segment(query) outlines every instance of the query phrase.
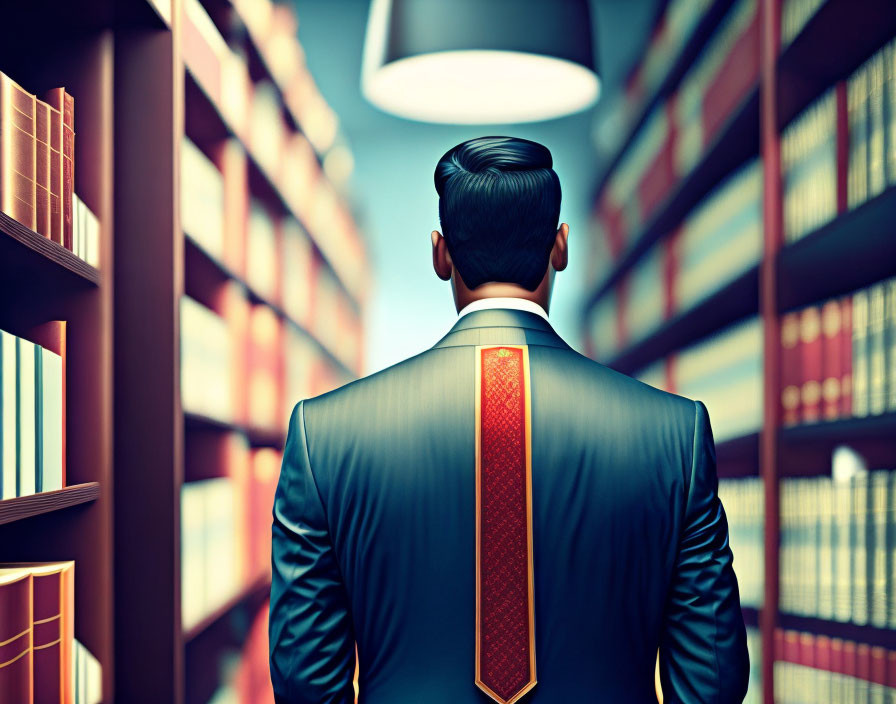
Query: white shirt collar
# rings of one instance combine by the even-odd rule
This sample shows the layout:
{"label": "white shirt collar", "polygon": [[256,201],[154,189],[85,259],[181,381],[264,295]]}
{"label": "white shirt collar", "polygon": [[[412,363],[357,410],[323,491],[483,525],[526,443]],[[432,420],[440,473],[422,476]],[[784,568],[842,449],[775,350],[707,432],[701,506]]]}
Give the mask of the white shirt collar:
{"label": "white shirt collar", "polygon": [[458,313],[459,318],[470,312],[486,309],[501,308],[508,308],[526,311],[534,313],[548,321],[547,312],[538,304],[530,300],[516,297],[490,297],[476,300],[466,305]]}

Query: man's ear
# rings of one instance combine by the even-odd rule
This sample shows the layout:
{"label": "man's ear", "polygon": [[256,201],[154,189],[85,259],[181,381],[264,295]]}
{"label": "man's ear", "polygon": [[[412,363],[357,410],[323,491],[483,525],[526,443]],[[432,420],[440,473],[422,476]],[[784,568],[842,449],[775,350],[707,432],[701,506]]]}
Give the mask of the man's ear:
{"label": "man's ear", "polygon": [[551,264],[556,271],[562,271],[568,266],[568,237],[569,229],[568,224],[562,223],[558,229],[551,254]]}
{"label": "man's ear", "polygon": [[431,232],[433,268],[439,278],[446,281],[450,279],[453,267],[450,255],[447,248],[447,244],[443,236],[437,230]]}

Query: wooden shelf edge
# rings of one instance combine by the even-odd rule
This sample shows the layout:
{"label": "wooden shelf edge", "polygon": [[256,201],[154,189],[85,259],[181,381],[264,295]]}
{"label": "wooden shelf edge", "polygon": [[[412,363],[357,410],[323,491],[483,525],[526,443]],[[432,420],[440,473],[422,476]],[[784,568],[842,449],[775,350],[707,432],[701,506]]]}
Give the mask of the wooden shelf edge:
{"label": "wooden shelf edge", "polygon": [[780,628],[847,640],[870,645],[891,648],[896,637],[896,629],[882,628],[871,625],[859,625],[854,623],[833,621],[811,617],[797,615],[779,611],[778,618]]}
{"label": "wooden shelf edge", "polygon": [[758,314],[759,304],[759,264],[757,263],[724,284],[691,307],[678,313],[673,317],[665,321],[649,335],[617,355],[606,365],[626,374],[632,374],[658,359],[698,341],[752,314]]}
{"label": "wooden shelf edge", "polygon": [[[620,258],[612,270],[597,287],[594,293],[587,297],[584,309],[585,314],[634,267],[637,262],[654,244],[680,224],[690,211],[709,195],[720,182],[753,156],[758,156],[759,144],[759,85],[757,81],[727,118],[692,169],[680,179],[655,212],[634,242]],[[746,138],[733,139],[736,134],[749,126],[755,129],[755,133]],[[730,154],[732,144],[737,145],[734,156]]]}
{"label": "wooden shelf edge", "polygon": [[271,575],[261,575],[250,582],[229,599],[202,619],[198,623],[183,631],[183,641],[188,645],[195,640],[203,633],[243,603],[270,590],[271,584]]}
{"label": "wooden shelf edge", "polygon": [[[652,111],[662,99],[666,98],[675,90],[702,49],[709,40],[732,4],[732,0],[716,0],[704,14],[675,59],[669,71],[651,97],[644,102],[626,135],[609,160],[599,179],[594,192],[594,200],[598,197],[619,164],[623,156],[629,149],[632,142]],[[664,8],[660,11],[658,20],[662,18]]]}
{"label": "wooden shelf edge", "polygon": [[68,486],[58,490],[43,492],[21,497],[12,498],[0,501],[0,524],[5,524],[58,511],[73,506],[93,501],[99,497],[100,487],[98,481]]}
{"label": "wooden shelf edge", "polygon": [[28,249],[37,257],[42,257],[50,266],[54,266],[66,276],[74,277],[86,284],[96,286],[100,284],[101,276],[99,270],[92,266],[69,250],[55,242],[35,232],[4,213],[0,211],[0,232],[11,240]]}
{"label": "wooden shelf edge", "polygon": [[886,437],[896,435],[896,411],[883,414],[844,418],[813,423],[784,427],[779,430],[779,443],[784,444],[811,442],[822,440],[833,441],[872,437]]}
{"label": "wooden shelf edge", "polygon": [[220,420],[200,413],[184,411],[184,420],[187,427],[224,432],[235,432],[245,434],[251,446],[258,447],[269,447],[280,448],[284,447],[286,438],[285,431]]}
{"label": "wooden shelf edge", "polygon": [[890,186],[881,193],[858,206],[840,215],[811,233],[780,249],[775,262],[778,294],[777,303],[779,312],[784,312],[850,292],[896,274],[896,239],[892,235],[892,223],[896,213],[896,186]]}

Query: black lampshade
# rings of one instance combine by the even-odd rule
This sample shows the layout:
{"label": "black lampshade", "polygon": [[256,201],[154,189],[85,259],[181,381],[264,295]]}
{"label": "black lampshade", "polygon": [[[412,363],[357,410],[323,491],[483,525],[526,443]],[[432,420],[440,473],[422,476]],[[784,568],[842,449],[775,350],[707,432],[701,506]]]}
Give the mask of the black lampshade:
{"label": "black lampshade", "polygon": [[471,124],[529,122],[573,113],[591,106],[600,94],[588,0],[373,0],[368,23],[361,90],[372,103],[387,111],[412,119],[435,122]]}

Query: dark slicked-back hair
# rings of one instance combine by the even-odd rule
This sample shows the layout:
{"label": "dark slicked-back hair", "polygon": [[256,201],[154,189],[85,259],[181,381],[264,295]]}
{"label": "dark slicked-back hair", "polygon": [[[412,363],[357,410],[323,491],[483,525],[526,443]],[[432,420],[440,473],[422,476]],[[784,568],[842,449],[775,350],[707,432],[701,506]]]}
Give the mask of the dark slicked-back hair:
{"label": "dark slicked-back hair", "polygon": [[515,283],[531,291],[535,290],[544,276],[558,226],[561,197],[559,178],[553,169],[552,155],[544,145],[524,139],[501,136],[486,136],[464,142],[451,149],[439,160],[434,177],[436,189],[439,195],[439,218],[449,253],[465,284],[471,289],[490,281]]}

